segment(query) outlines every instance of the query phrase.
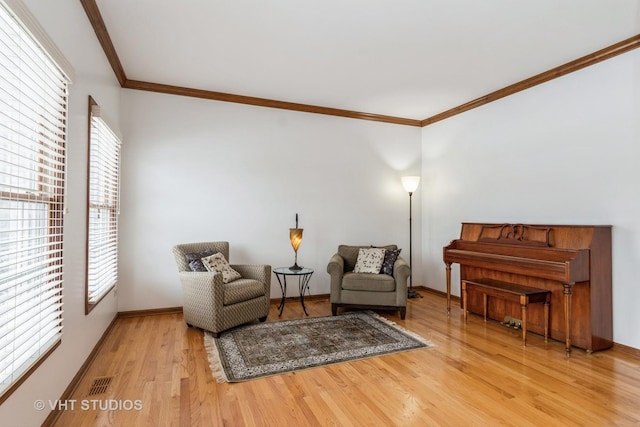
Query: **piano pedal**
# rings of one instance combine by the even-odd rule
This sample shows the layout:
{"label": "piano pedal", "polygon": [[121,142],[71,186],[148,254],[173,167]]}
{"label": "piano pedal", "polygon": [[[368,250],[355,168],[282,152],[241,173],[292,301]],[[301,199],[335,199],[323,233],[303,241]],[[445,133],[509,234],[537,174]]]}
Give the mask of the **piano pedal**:
{"label": "piano pedal", "polygon": [[522,327],[522,320],[518,319],[515,319],[515,324],[514,328],[517,329],[521,329]]}
{"label": "piano pedal", "polygon": [[522,321],[518,319],[512,319],[512,325],[515,330],[521,329],[522,325]]}

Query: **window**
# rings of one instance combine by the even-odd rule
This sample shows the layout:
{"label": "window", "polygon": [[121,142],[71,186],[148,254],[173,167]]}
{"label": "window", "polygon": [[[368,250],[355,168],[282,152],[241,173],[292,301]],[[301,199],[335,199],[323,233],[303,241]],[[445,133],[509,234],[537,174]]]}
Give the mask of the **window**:
{"label": "window", "polygon": [[86,309],[86,314],[117,284],[119,190],[120,139],[109,127],[102,116],[99,105],[90,96],[89,101],[90,113],[89,154],[88,201],[87,274]]}
{"label": "window", "polygon": [[[51,42],[23,6],[15,1],[0,0],[0,403],[6,399],[19,385],[61,343],[62,329],[63,240],[63,221],[65,178],[65,151],[68,74],[51,59],[59,55],[57,50],[45,51],[42,46],[49,46]],[[22,22],[28,22],[29,32]]]}

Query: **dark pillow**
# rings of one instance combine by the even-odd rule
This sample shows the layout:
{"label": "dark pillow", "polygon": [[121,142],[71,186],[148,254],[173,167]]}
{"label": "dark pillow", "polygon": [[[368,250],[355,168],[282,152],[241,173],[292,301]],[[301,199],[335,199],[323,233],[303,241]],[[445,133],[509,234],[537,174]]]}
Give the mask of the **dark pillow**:
{"label": "dark pillow", "polygon": [[384,258],[382,267],[380,271],[381,274],[393,275],[393,268],[394,264],[398,257],[402,249],[390,250],[387,249],[385,252],[385,256]]}
{"label": "dark pillow", "polygon": [[187,253],[185,256],[187,262],[192,271],[201,272],[206,272],[208,271],[200,259],[210,256],[214,254],[214,252],[210,247],[200,252]]}

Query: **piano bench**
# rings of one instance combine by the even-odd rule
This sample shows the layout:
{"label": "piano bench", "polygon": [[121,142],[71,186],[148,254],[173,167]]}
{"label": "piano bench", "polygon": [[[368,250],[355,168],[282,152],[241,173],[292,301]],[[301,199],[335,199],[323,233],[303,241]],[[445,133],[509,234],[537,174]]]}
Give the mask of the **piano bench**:
{"label": "piano bench", "polygon": [[549,307],[551,296],[551,292],[547,290],[490,279],[482,279],[466,280],[461,281],[463,315],[465,324],[467,321],[467,296],[469,291],[474,291],[482,293],[483,297],[484,317],[485,323],[487,319],[487,305],[489,296],[515,302],[521,304],[522,322],[522,335],[523,345],[526,346],[527,324],[527,306],[531,303],[544,303],[544,334],[545,342],[548,341],[549,327]]}

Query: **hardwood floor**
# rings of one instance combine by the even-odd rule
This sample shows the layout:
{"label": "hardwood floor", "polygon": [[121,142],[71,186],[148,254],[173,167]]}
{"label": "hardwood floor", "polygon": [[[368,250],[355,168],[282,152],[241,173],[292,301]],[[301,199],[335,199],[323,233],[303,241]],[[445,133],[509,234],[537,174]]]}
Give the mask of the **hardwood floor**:
{"label": "hardwood floor", "polygon": [[[75,409],[62,412],[55,426],[196,426],[200,425],[251,426],[327,426],[396,425],[493,426],[497,425],[532,426],[585,426],[640,425],[640,358],[635,351],[620,347],[591,354],[576,348],[569,359],[565,357],[564,344],[557,341],[544,342],[541,336],[529,333],[527,348],[522,346],[520,332],[491,321],[485,324],[481,316],[470,315],[466,326],[462,321],[462,312],[456,303],[449,318],[446,314],[446,301],[443,296],[422,291],[423,299],[410,299],[405,322],[396,313],[380,311],[384,316],[432,341],[437,347],[313,369],[235,384],[217,384],[212,378],[203,344],[203,331],[187,328],[180,313],[118,319],[71,399],[95,401],[87,411],[77,403]],[[307,302],[310,316],[331,315],[327,299]],[[106,393],[89,396],[89,389],[97,377],[113,377]],[[302,311],[298,301],[287,301],[282,318],[302,317]],[[269,321],[278,319],[276,307],[272,304]]]}

